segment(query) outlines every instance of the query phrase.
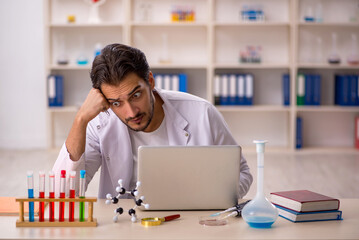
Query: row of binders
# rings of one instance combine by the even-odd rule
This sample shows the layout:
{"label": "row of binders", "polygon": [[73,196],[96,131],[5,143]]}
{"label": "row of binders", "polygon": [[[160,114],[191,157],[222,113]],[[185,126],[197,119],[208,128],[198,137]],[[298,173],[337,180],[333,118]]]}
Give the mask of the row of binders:
{"label": "row of binders", "polygon": [[297,104],[298,106],[303,105],[320,105],[321,101],[321,76],[317,74],[298,74],[297,81]]}
{"label": "row of binders", "polygon": [[336,76],[335,74],[335,100],[334,104],[336,105],[345,106],[359,106],[359,85],[358,83],[359,79],[359,75],[341,75],[337,74]]}
{"label": "row of binders", "polygon": [[254,80],[253,75],[249,74],[225,74],[221,75],[215,75],[214,82],[214,89],[215,105],[253,105],[253,84]]}
{"label": "row of binders", "polygon": [[[62,75],[50,75],[48,78],[47,88],[48,102],[48,107],[62,107],[64,104],[64,79]],[[176,91],[187,92],[187,74],[174,74],[170,75],[168,74],[165,75],[159,74],[154,75],[155,79],[155,84],[157,88]]]}
{"label": "row of binders", "polygon": [[160,89],[176,91],[187,92],[187,74],[173,74],[171,75],[167,74],[154,74],[155,84],[156,88],[160,88]]}

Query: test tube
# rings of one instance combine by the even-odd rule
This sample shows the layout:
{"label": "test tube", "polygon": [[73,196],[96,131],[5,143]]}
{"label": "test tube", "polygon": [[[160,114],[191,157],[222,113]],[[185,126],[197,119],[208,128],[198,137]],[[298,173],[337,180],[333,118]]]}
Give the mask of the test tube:
{"label": "test tube", "polygon": [[[55,198],[55,175],[53,171],[50,171],[49,174],[49,198]],[[50,202],[49,213],[49,220],[50,222],[54,222],[55,220],[55,215],[54,217],[55,209],[55,204],[54,202]]]}
{"label": "test tube", "polygon": [[[60,187],[60,198],[65,198],[66,180],[66,170],[61,170]],[[65,202],[60,202],[59,205],[59,221],[62,222],[64,221],[64,216]]]}
{"label": "test tube", "polygon": [[[85,178],[86,170],[80,170],[79,193],[79,198],[85,198]],[[80,222],[84,222],[85,220],[85,204],[84,202],[80,202],[79,205],[79,220]]]}
{"label": "test tube", "polygon": [[[28,198],[34,198],[34,191],[33,184],[34,186],[33,175],[33,171],[28,171],[27,174],[28,192]],[[34,222],[34,202],[30,202],[29,200],[29,222]]]}
{"label": "test tube", "polygon": [[[75,198],[75,185],[76,175],[76,171],[71,171],[70,174],[70,179],[69,194],[69,198]],[[69,205],[69,221],[72,222],[74,221],[74,216],[75,202],[70,202]]]}
{"label": "test tube", "polygon": [[[39,174],[39,198],[45,198],[45,173],[44,171],[40,171]],[[39,205],[39,221],[42,222],[44,221],[44,202],[40,202]]]}

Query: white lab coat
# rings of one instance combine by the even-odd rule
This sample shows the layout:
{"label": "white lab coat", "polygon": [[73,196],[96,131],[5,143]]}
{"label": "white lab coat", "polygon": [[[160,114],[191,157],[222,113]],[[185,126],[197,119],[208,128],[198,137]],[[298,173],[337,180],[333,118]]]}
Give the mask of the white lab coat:
{"label": "white lab coat", "polygon": [[[109,109],[109,116],[105,113],[101,113],[90,122],[87,127],[85,152],[81,157],[79,161],[72,161],[64,143],[52,170],[56,173],[56,192],[58,195],[60,170],[64,169],[68,171],[77,171],[77,176],[80,169],[86,169],[86,187],[101,165],[101,172],[98,197],[104,199],[107,193],[114,195],[118,180],[123,179],[124,187],[128,190],[133,172],[133,159],[131,142],[127,126]],[[163,100],[164,102],[163,106],[166,120],[169,145],[175,146],[212,145],[237,145],[228,128],[222,116],[214,106],[208,102],[198,97],[184,93],[155,89]],[[248,191],[253,179],[250,173],[246,160],[242,156],[240,167],[240,172],[239,196],[243,197]]]}

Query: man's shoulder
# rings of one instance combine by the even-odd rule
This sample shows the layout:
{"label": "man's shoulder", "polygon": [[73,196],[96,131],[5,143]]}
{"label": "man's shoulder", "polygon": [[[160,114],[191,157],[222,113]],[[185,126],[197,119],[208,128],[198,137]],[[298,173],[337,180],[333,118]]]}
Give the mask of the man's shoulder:
{"label": "man's shoulder", "polygon": [[189,93],[176,91],[170,91],[162,90],[160,91],[160,95],[166,102],[166,100],[172,103],[173,104],[182,104],[180,103],[186,104],[190,103],[194,104],[211,105],[213,104],[210,103],[206,100],[200,97],[193,95]]}

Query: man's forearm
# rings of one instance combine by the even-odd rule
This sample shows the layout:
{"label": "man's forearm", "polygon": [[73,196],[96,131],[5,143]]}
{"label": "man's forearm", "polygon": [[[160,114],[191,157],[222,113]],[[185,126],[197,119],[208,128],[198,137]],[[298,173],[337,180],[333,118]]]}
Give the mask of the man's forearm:
{"label": "man's forearm", "polygon": [[88,121],[84,119],[78,114],[77,114],[73,123],[72,127],[68,136],[65,143],[68,151],[70,155],[71,160],[76,161],[78,161],[81,157],[85,150],[86,140],[86,130],[88,122]]}

